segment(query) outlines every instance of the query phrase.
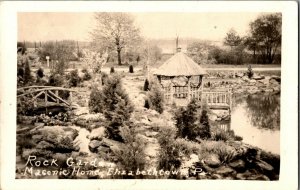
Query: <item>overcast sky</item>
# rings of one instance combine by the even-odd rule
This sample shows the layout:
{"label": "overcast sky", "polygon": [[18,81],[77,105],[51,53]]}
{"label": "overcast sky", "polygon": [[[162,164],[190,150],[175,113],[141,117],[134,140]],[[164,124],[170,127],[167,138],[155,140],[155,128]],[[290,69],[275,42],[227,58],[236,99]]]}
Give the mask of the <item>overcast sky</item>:
{"label": "overcast sky", "polygon": [[[175,38],[177,33],[179,37],[183,38],[187,37],[218,41],[222,40],[230,28],[234,28],[240,35],[245,35],[249,28],[249,23],[255,19],[260,13],[247,13],[242,13],[132,13],[135,17],[136,25],[140,27],[142,36],[149,38]],[[18,41],[35,41],[58,40],[71,39],[69,40],[89,41],[89,31],[91,31],[94,25],[93,13],[18,13]]]}

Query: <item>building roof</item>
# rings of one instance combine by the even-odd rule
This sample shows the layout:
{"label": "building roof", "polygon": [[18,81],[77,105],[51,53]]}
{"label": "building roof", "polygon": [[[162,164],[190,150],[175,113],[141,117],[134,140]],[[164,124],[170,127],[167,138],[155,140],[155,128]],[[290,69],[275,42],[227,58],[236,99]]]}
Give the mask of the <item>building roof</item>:
{"label": "building roof", "polygon": [[201,67],[185,54],[182,52],[178,52],[164,63],[158,68],[156,70],[154,73],[155,75],[168,76],[188,76],[203,75],[207,74],[205,70]]}

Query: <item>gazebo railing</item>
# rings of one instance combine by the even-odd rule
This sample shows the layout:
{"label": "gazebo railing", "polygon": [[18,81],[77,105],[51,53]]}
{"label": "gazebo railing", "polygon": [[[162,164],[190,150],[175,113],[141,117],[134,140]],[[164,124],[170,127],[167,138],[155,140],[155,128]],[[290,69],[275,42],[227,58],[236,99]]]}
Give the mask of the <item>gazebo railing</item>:
{"label": "gazebo railing", "polygon": [[218,88],[214,89],[206,88],[203,89],[198,87],[190,87],[190,89],[187,88],[189,87],[183,86],[172,86],[174,87],[168,86],[170,87],[165,87],[163,88],[164,92],[164,97],[167,104],[171,104],[177,100],[180,101],[186,99],[187,104],[191,99],[201,100],[201,102],[206,104],[209,108],[214,109],[226,109],[231,110],[232,104],[232,94],[231,89],[227,88]]}
{"label": "gazebo railing", "polygon": [[228,88],[224,89],[216,88],[218,89],[203,89],[201,99],[207,104],[209,108],[222,109],[227,109],[231,110],[232,104],[232,94],[231,89]]}

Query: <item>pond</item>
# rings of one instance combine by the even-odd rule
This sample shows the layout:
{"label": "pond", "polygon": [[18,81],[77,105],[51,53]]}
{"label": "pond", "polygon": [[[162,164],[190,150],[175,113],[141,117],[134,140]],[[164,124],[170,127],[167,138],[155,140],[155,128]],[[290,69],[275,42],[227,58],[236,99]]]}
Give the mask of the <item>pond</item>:
{"label": "pond", "polygon": [[280,154],[280,94],[256,94],[252,95],[233,95],[233,103],[231,117],[231,124],[230,128],[234,130],[235,134],[243,137],[243,142],[259,147],[266,151],[269,151],[273,153]]}

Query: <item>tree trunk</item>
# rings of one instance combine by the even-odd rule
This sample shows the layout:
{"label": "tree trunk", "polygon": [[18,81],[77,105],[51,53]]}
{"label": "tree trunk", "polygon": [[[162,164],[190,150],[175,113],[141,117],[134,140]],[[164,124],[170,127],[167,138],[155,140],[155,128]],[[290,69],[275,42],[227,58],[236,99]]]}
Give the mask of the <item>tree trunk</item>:
{"label": "tree trunk", "polygon": [[256,55],[256,49],[254,47],[253,52],[253,58],[254,64],[257,64]]}
{"label": "tree trunk", "polygon": [[121,57],[121,48],[117,48],[118,60],[118,65],[121,65],[122,64]]}

